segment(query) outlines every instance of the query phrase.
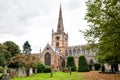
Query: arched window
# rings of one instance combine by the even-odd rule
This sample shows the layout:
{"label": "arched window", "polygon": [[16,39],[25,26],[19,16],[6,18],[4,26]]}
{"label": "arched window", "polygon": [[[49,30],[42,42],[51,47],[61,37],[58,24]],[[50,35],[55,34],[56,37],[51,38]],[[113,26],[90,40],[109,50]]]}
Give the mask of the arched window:
{"label": "arched window", "polygon": [[68,56],[68,53],[66,49],[65,52],[65,56]]}
{"label": "arched window", "polygon": [[59,42],[56,42],[56,47],[59,47]]}
{"label": "arched window", "polygon": [[76,50],[74,48],[73,53],[73,55],[76,55]]}
{"label": "arched window", "polygon": [[72,56],[72,50],[69,50],[69,55]]}
{"label": "arched window", "polygon": [[81,54],[80,53],[80,49],[77,49],[77,55]]}
{"label": "arched window", "polygon": [[51,66],[51,57],[50,53],[46,53],[45,56],[45,65],[50,66]]}
{"label": "arched window", "polygon": [[65,67],[65,60],[63,58],[62,63],[62,67]]}
{"label": "arched window", "polygon": [[94,63],[93,59],[90,59],[89,64],[94,64]]}

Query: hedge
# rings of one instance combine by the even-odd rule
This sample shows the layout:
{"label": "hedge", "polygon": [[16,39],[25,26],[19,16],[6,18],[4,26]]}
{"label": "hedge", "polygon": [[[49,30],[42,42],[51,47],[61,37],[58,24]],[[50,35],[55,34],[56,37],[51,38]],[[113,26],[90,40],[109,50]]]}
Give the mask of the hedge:
{"label": "hedge", "polygon": [[37,71],[38,73],[42,73],[44,71],[45,65],[41,63],[38,63],[37,66]]}
{"label": "hedge", "polygon": [[89,72],[89,68],[86,58],[84,56],[80,56],[78,62],[78,72]]}
{"label": "hedge", "polygon": [[75,67],[74,57],[73,56],[69,56],[68,58],[67,56],[67,66],[65,67],[69,67],[67,68],[71,67],[71,71],[76,71],[76,65]]}
{"label": "hedge", "polygon": [[50,73],[51,71],[51,70],[50,66],[45,66],[44,71],[44,73]]}
{"label": "hedge", "polygon": [[89,64],[89,68],[91,72],[92,70],[92,68],[93,64]]}
{"label": "hedge", "polygon": [[101,68],[101,64],[100,63],[96,63],[94,64],[95,70],[100,70]]}

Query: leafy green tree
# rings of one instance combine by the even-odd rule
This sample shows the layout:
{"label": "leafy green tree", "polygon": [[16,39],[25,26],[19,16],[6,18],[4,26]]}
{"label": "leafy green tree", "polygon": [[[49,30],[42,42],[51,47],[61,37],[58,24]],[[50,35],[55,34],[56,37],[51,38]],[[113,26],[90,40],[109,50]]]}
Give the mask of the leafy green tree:
{"label": "leafy green tree", "polygon": [[89,70],[89,66],[85,57],[84,56],[80,56],[78,62],[78,72],[88,72]]}
{"label": "leafy green tree", "polygon": [[118,0],[88,0],[86,3],[87,7],[87,11],[85,19],[86,19],[89,24],[89,29],[84,32],[85,37],[88,42],[93,43],[98,42],[98,50],[96,56],[97,60],[103,64],[106,63],[110,64],[112,67],[112,72],[114,67],[116,72],[117,70],[118,72],[118,64],[120,64],[120,35],[119,37],[120,33],[120,1]]}
{"label": "leafy green tree", "polygon": [[32,48],[31,50],[31,46],[28,41],[26,41],[23,46],[23,53],[27,54],[31,54]]}
{"label": "leafy green tree", "polygon": [[68,58],[67,56],[67,67],[71,67],[71,71],[76,71],[76,68],[74,58],[73,56],[69,56]]}
{"label": "leafy green tree", "polygon": [[11,56],[12,57],[13,57],[20,53],[20,49],[18,45],[12,41],[7,41],[3,43],[4,45],[5,47],[6,45],[6,50],[10,52]]}

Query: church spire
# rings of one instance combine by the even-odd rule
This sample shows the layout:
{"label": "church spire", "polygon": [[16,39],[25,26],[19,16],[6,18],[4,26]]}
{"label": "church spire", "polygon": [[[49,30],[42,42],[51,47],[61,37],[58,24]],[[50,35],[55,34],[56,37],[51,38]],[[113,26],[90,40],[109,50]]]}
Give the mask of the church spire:
{"label": "church spire", "polygon": [[62,12],[61,5],[60,3],[60,7],[59,16],[58,23],[57,32],[64,32],[64,28],[63,23]]}

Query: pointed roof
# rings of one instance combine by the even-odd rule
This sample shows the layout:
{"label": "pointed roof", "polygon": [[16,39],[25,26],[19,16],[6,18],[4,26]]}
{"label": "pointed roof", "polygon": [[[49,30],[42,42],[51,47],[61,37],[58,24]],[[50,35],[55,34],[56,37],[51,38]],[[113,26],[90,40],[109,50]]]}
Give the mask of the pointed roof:
{"label": "pointed roof", "polygon": [[61,5],[60,3],[60,7],[59,16],[58,23],[57,32],[64,32],[64,28],[63,23],[62,12]]}
{"label": "pointed roof", "polygon": [[54,52],[57,54],[61,55],[60,51],[49,44],[47,44],[43,50],[42,53],[48,51],[52,50]]}

